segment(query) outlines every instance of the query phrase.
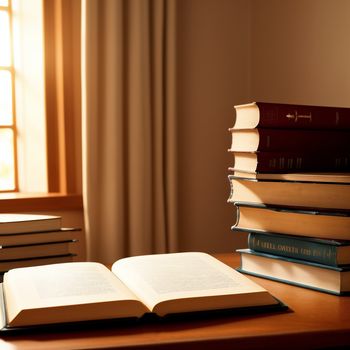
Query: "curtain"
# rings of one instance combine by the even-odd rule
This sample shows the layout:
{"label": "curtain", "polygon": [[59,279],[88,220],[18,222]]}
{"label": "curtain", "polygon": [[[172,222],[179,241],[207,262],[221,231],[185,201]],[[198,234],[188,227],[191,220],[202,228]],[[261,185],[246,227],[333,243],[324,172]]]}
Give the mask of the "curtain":
{"label": "curtain", "polygon": [[88,259],[108,263],[125,256],[176,251],[177,247],[176,142],[176,117],[175,13],[175,0],[82,0],[82,82],[83,192],[87,239]]}

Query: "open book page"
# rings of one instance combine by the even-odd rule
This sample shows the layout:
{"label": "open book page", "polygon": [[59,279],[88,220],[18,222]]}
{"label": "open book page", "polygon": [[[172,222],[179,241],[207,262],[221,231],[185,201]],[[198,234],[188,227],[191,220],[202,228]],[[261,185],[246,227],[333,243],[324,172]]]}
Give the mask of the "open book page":
{"label": "open book page", "polygon": [[246,277],[208,254],[202,253],[191,253],[160,254],[145,256],[139,256],[122,259],[113,264],[112,270],[148,307],[159,315],[170,313],[253,306],[276,304],[276,300],[264,289],[253,282]]}
{"label": "open book page", "polygon": [[140,316],[146,311],[145,307],[130,290],[103,265],[98,263],[80,263],[76,262],[15,269],[5,274],[3,283],[8,323],[12,325],[18,325],[64,322],[117,317]]}

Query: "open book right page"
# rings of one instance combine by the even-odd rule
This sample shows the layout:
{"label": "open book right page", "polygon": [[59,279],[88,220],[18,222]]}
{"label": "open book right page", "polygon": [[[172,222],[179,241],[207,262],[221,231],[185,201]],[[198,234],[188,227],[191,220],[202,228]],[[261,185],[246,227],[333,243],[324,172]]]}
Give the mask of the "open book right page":
{"label": "open book right page", "polygon": [[113,264],[112,270],[133,292],[151,310],[161,316],[166,314],[199,311],[255,306],[272,305],[278,303],[266,290],[235,270],[206,253],[192,252],[185,253],[159,254],[144,256],[138,256],[122,259]]}

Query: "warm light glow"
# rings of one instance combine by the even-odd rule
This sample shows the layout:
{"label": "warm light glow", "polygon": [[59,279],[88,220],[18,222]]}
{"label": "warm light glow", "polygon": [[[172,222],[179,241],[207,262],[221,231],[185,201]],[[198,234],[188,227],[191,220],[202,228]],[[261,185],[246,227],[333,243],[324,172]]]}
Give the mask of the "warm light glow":
{"label": "warm light glow", "polygon": [[0,125],[12,125],[13,121],[12,104],[12,88],[11,75],[9,71],[1,71],[0,69]]}
{"label": "warm light glow", "polygon": [[11,0],[12,10],[13,36],[14,53],[13,54],[15,74],[16,120],[17,140],[18,190],[26,192],[47,192],[47,169],[46,136],[45,91],[44,77],[43,18],[43,0]]}
{"label": "warm light glow", "polygon": [[0,66],[10,66],[11,62],[11,53],[10,36],[9,15],[7,11],[0,11],[0,39],[1,37],[0,44]]}
{"label": "warm light glow", "polygon": [[9,190],[14,190],[15,188],[14,160],[13,137],[13,131],[10,129],[0,129],[0,151],[1,149],[0,156],[0,191]]}
{"label": "warm light glow", "polygon": [[[12,79],[10,70],[11,60],[10,25],[10,19],[8,11],[4,10],[0,10],[0,126],[3,126],[0,130],[0,191],[11,191],[15,190],[15,166],[14,143],[14,130],[11,128],[6,128],[6,126],[12,126],[14,121],[13,116],[12,91]],[[0,6],[7,6],[9,5],[8,1],[0,0]]]}
{"label": "warm light glow", "polygon": [[8,1],[0,0],[0,191],[13,191],[46,192],[47,188],[45,104],[44,83],[43,41],[42,0],[16,0]]}

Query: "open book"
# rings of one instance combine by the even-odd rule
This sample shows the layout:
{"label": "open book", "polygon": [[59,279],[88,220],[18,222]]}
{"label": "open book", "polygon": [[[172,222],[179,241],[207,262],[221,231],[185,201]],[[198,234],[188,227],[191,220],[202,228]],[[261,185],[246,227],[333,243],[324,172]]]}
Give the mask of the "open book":
{"label": "open book", "polygon": [[4,303],[2,329],[82,321],[136,317],[140,317],[147,313],[154,313],[160,316],[176,313],[223,309],[269,306],[276,306],[280,303],[264,289],[243,275],[208,254],[187,252],[189,253],[158,254],[125,258],[114,263],[111,271],[102,264],[90,262],[77,262],[13,269],[4,275],[3,287]]}

